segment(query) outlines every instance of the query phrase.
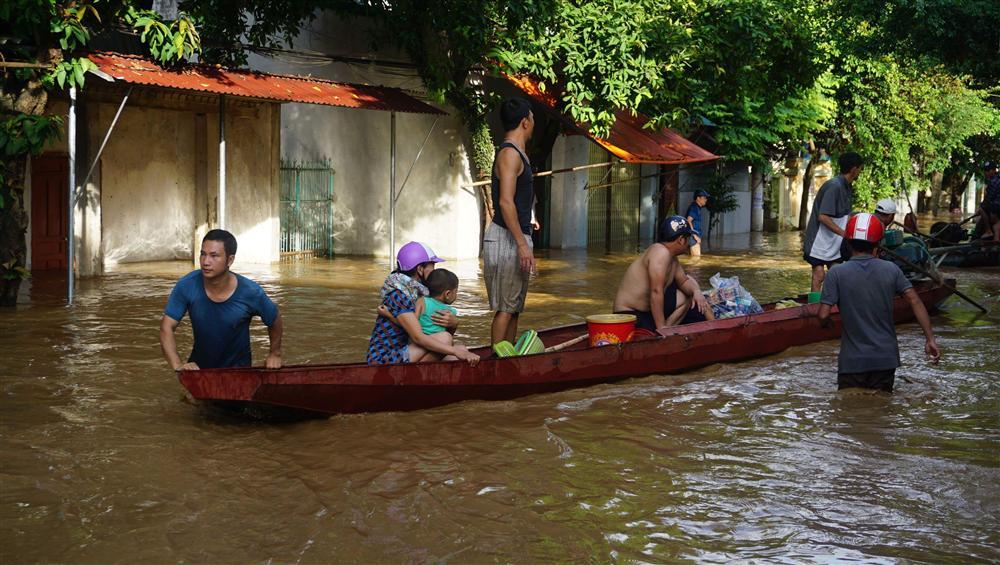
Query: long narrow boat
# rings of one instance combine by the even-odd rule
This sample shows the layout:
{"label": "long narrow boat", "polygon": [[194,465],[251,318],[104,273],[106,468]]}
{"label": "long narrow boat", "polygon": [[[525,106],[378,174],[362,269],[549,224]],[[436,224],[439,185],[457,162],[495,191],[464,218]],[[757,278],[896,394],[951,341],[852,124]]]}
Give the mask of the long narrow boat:
{"label": "long narrow boat", "polygon": [[939,266],[964,268],[977,267],[1000,266],[1000,245],[990,241],[974,241],[952,246],[938,247],[930,247],[929,252],[934,258],[935,263]]}
{"label": "long narrow boat", "polygon": [[[818,303],[776,310],[772,304],[759,314],[663,329],[660,336],[650,336],[620,345],[589,347],[585,341],[563,350],[520,357],[483,359],[475,368],[459,361],[395,365],[344,364],[291,366],[274,371],[261,368],[217,369],[179,372],[179,380],[195,399],[241,408],[290,410],[304,416],[425,409],[466,400],[503,400],[655,374],[677,373],[716,363],[738,361],[778,353],[790,347],[838,338],[841,324],[835,309],[832,327],[822,328],[817,318]],[[585,323],[547,329],[538,333],[547,347],[563,343],[586,333]],[[950,289],[927,281],[914,284],[922,301],[931,310],[950,294]],[[909,304],[900,296],[894,302],[894,321],[901,324],[914,318]],[[472,350],[485,358],[489,353],[488,346]],[[945,284],[953,288],[956,281],[948,279]]]}

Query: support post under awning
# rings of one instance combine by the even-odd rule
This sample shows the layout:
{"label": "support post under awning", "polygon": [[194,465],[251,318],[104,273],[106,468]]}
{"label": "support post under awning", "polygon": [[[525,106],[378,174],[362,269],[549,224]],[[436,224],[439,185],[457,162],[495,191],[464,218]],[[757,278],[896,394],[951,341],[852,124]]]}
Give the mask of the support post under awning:
{"label": "support post under awning", "polygon": [[219,179],[217,211],[218,217],[218,229],[226,229],[226,151],[225,128],[225,96],[220,94],[219,99]]}
{"label": "support post under awning", "polygon": [[69,90],[69,104],[67,133],[68,153],[68,199],[67,268],[67,305],[72,306],[74,298],[75,278],[74,268],[75,252],[75,227],[74,222],[76,194],[76,150],[77,146],[76,129],[77,92],[75,87],[71,86]]}
{"label": "support post under awning", "polygon": [[390,125],[390,177],[389,210],[390,258],[390,265],[391,267],[396,254],[395,247],[395,232],[394,228],[395,222],[395,211],[396,197],[395,193],[396,177],[396,112],[392,111],[390,115],[391,124]]}

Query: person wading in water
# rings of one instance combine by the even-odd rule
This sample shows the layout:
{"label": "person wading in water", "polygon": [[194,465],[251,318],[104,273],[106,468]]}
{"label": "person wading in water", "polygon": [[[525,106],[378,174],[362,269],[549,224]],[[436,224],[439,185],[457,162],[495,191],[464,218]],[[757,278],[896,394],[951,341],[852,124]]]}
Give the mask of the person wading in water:
{"label": "person wading in water", "polygon": [[[236,238],[228,231],[215,229],[208,232],[203,239],[200,255],[200,269],[192,272],[179,280],[170,294],[161,322],[160,335],[161,350],[173,370],[190,370],[232,367],[249,367],[252,363],[249,326],[252,318],[257,315],[269,329],[270,351],[265,362],[267,369],[281,368],[283,323],[279,309],[258,284],[229,270],[235,259],[237,248]],[[182,362],[177,352],[175,331],[185,314],[190,315],[194,337],[194,346],[187,362]]]}
{"label": "person wading in water", "polygon": [[838,359],[838,388],[865,388],[891,392],[894,385],[895,370],[901,365],[893,316],[893,303],[895,296],[902,294],[907,300],[926,338],[925,353],[936,363],[940,355],[928,314],[919,296],[898,266],[891,262],[875,258],[873,254],[884,233],[884,226],[873,214],[861,213],[849,218],[844,234],[854,254],[849,261],[835,266],[827,274],[823,287],[818,314],[821,325],[827,327],[832,324],[831,311],[834,305],[838,306],[842,325],[841,347]]}

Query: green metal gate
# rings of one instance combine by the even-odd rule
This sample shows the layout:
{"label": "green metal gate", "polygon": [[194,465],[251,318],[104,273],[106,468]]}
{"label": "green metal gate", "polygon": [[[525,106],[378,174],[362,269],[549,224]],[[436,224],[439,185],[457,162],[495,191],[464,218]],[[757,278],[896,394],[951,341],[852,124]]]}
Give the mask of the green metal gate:
{"label": "green metal gate", "polygon": [[[621,163],[613,165],[588,169],[588,249],[610,252],[634,252],[640,247],[640,207],[641,201],[640,174],[640,165]],[[593,164],[613,161],[613,156],[594,142],[590,147],[589,163]]]}
{"label": "green metal gate", "polygon": [[334,170],[328,161],[304,162],[282,161],[280,169],[280,220],[281,232],[280,249],[282,256],[304,255],[333,257]]}

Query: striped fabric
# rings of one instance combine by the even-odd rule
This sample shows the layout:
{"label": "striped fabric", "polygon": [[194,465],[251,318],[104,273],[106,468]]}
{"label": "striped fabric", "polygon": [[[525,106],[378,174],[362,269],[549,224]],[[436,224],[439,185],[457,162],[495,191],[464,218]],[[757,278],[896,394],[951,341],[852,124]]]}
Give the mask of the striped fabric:
{"label": "striped fabric", "polygon": [[[484,274],[491,310],[508,313],[519,313],[523,311],[528,287],[530,273],[520,270],[517,249],[517,245],[512,234],[507,229],[491,223],[486,230],[483,244]],[[533,246],[530,236],[525,236],[529,247]]]}

